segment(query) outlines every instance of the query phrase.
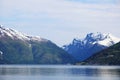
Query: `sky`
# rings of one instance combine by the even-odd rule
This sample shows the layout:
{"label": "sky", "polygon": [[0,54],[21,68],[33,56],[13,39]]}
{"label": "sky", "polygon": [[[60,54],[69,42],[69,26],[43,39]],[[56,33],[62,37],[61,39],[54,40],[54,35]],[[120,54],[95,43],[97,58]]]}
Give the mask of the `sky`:
{"label": "sky", "polygon": [[35,36],[40,36],[43,38],[49,39],[50,40],[57,44],[59,46],[61,46],[70,43],[73,39],[74,38],[83,38],[87,35],[86,34],[93,32],[95,33],[97,32],[106,33],[110,33],[118,37],[120,37],[120,0],[0,0],[0,25],[4,25],[7,28],[12,28],[24,33]]}

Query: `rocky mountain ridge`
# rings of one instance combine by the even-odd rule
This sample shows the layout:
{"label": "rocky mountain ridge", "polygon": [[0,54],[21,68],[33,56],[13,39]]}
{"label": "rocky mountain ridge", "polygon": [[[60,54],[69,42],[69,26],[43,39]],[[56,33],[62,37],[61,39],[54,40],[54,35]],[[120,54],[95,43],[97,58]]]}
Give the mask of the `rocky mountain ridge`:
{"label": "rocky mountain ridge", "polygon": [[73,39],[72,43],[70,43],[69,45],[65,45],[64,44],[63,49],[66,51],[75,58],[80,61],[83,61],[91,56],[96,53],[115,44],[119,42],[120,40],[120,38],[115,37],[111,34],[104,34],[97,32],[99,33],[91,33],[87,34],[85,38],[81,40],[82,39]]}

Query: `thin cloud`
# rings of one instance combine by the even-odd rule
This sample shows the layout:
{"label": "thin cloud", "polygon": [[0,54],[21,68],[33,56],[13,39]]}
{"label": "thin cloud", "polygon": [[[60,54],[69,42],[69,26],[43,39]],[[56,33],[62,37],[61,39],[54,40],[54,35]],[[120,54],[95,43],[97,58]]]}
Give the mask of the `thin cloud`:
{"label": "thin cloud", "polygon": [[120,1],[118,0],[66,0],[69,1],[77,2],[86,3],[99,4],[118,4]]}

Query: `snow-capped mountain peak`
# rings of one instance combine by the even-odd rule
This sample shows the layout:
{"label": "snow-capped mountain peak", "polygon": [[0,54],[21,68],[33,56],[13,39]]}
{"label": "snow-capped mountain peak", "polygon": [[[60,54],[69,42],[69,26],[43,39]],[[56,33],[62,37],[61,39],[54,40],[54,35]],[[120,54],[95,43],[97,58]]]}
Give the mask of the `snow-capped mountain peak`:
{"label": "snow-capped mountain peak", "polygon": [[108,46],[108,47],[113,45],[119,42],[120,42],[120,38],[118,38],[114,36],[111,34],[107,34],[105,37],[105,39],[98,42],[98,44],[105,45],[103,46]]}
{"label": "snow-capped mountain peak", "polygon": [[4,28],[4,26],[2,25],[0,25],[0,39],[1,37],[5,37],[6,36],[11,38],[12,39],[23,40],[28,41],[32,40],[33,41],[49,41],[38,36],[30,36],[26,34],[24,34],[20,32],[13,29],[8,28]]}
{"label": "snow-capped mountain peak", "polygon": [[103,34],[99,32],[95,33],[91,33],[87,34],[87,36],[83,39],[73,39],[72,43],[68,45],[64,45],[63,48],[65,50],[70,54],[77,59],[77,60],[82,61],[86,59],[99,51],[100,51],[119,42],[120,42],[120,38],[115,37],[111,34]]}
{"label": "snow-capped mountain peak", "polygon": [[120,38],[115,37],[111,34],[107,33],[109,34],[103,34],[99,32],[95,33],[91,33],[87,34],[87,35],[83,41],[85,44],[91,43],[92,44],[99,44],[104,46],[108,46],[108,47],[114,44],[119,42],[120,40]]}
{"label": "snow-capped mountain peak", "polygon": [[8,36],[9,37],[13,39],[28,40],[30,39],[24,34],[15,30],[8,28],[4,28],[4,26],[0,26],[0,37]]}
{"label": "snow-capped mountain peak", "polygon": [[99,32],[95,33],[91,33],[87,34],[87,37],[86,35],[85,40],[94,41],[102,40],[106,38],[105,37],[106,35]]}

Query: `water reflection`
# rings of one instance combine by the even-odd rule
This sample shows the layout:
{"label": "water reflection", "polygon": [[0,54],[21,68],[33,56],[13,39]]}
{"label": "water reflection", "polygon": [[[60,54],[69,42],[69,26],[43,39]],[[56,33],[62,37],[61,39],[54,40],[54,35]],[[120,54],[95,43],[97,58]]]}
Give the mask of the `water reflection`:
{"label": "water reflection", "polygon": [[31,66],[33,67],[29,66],[0,66],[0,80],[36,80],[40,79],[45,80],[120,80],[120,67],[107,67],[107,66],[102,68],[98,66],[91,67],[89,66],[90,67],[84,66],[50,66],[46,65],[48,66]]}

